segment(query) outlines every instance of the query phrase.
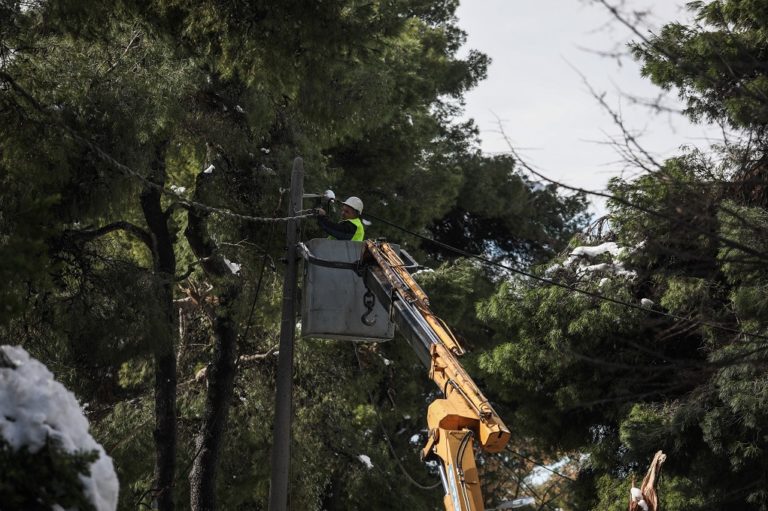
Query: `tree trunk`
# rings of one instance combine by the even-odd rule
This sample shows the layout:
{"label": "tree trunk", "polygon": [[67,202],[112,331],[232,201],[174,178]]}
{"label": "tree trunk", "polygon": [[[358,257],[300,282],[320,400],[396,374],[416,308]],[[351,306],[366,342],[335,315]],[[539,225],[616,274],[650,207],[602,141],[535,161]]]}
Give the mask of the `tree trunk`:
{"label": "tree trunk", "polygon": [[[195,442],[196,454],[189,477],[190,489],[190,508],[194,511],[213,511],[216,507],[216,496],[215,491],[220,451],[227,418],[230,407],[236,368],[237,346],[237,329],[232,317],[233,310],[242,289],[242,283],[234,276],[217,251],[216,245],[206,233],[205,215],[191,209],[188,215],[188,225],[185,234],[194,253],[202,262],[202,266],[209,278],[217,282],[217,286],[224,290],[218,295],[219,302],[214,311],[214,357],[207,370],[208,383],[205,407],[201,426]],[[201,179],[198,180],[196,193],[200,191]]]}
{"label": "tree trunk", "polygon": [[224,431],[233,393],[233,386],[236,369],[237,343],[237,335],[234,322],[226,315],[228,306],[240,291],[232,288],[227,297],[219,296],[220,302],[214,322],[215,348],[213,362],[207,367],[208,386],[202,424],[195,443],[196,455],[189,478],[190,486],[190,506],[193,511],[211,511],[216,508],[215,489],[219,458]]}
{"label": "tree trunk", "polygon": [[[162,210],[160,189],[146,184],[141,194],[140,200],[147,226],[152,236],[154,267],[158,281],[159,302],[167,321],[167,327],[157,339],[155,346],[155,428],[153,432],[156,454],[154,476],[156,507],[161,511],[174,511],[174,486],[176,447],[176,389],[177,381],[174,342],[177,330],[177,319],[173,305],[173,287],[176,268],[176,263],[172,238],[168,228],[167,217]],[[164,185],[166,173],[164,160],[166,144],[160,144],[157,148],[149,179],[160,187]]]}

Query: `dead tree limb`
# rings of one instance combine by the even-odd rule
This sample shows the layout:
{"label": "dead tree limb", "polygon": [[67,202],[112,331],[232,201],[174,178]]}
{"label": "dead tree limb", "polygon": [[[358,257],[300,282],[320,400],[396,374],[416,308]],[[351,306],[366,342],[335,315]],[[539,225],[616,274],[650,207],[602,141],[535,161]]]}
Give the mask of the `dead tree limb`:
{"label": "dead tree limb", "polygon": [[655,486],[660,473],[662,464],[666,461],[666,455],[660,450],[655,454],[648,471],[643,479],[640,488],[636,488],[633,481],[632,487],[630,491],[629,511],[658,511],[659,507],[659,501]]}

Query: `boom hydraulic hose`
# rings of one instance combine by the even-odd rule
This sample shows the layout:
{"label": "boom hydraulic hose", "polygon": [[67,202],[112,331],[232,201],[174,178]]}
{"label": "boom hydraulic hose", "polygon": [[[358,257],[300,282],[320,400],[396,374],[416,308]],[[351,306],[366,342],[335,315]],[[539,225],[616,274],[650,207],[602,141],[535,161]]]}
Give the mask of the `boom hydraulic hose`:
{"label": "boom hydraulic hose", "polygon": [[445,492],[444,503],[447,511],[482,511],[484,507],[472,444],[476,438],[482,450],[492,453],[501,451],[509,440],[510,432],[483,394],[456,358],[465,352],[447,325],[431,311],[428,297],[406,269],[405,264],[389,243],[366,240],[362,260],[366,268],[364,276],[366,285],[389,310],[397,326],[428,370],[430,377],[444,394],[444,398],[433,400],[428,409],[429,438],[422,452],[423,459],[436,458],[441,461],[440,474]]}

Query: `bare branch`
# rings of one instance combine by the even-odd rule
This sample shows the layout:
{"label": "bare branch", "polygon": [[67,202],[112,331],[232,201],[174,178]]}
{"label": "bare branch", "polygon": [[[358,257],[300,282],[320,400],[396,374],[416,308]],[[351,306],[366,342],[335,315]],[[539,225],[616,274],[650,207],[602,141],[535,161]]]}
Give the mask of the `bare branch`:
{"label": "bare branch", "polygon": [[103,76],[105,76],[112,72],[119,64],[122,60],[133,47],[135,43],[139,40],[142,35],[142,32],[136,29],[133,33],[129,42],[122,53],[110,66],[105,72]]}
{"label": "bare branch", "polygon": [[[613,16],[617,20],[626,27],[634,34],[646,45],[653,48],[675,65],[681,65],[681,57],[671,52],[665,47],[658,45],[654,45],[650,39],[638,29],[636,24],[631,22],[620,12],[616,6],[612,5],[605,0],[594,0],[598,3],[604,6]],[[742,85],[736,85],[734,89],[735,91],[760,102],[765,102],[768,98],[761,90],[758,95],[749,88]],[[728,70],[732,78],[739,82],[740,80],[731,67],[729,61],[725,58],[723,54],[719,53],[720,61]],[[699,73],[696,77],[711,84],[716,84],[716,80],[703,73]],[[717,50],[717,46],[713,49]]]}
{"label": "bare branch", "polygon": [[192,207],[192,205],[188,203],[176,201],[173,201],[169,206],[162,214],[167,218],[175,211],[178,209],[183,209],[189,211]]}
{"label": "bare branch", "polygon": [[148,248],[152,249],[153,244],[151,235],[145,230],[127,221],[118,221],[96,229],[82,230],[68,230],[64,231],[64,236],[70,238],[87,241],[95,239],[116,231],[124,231],[138,239],[145,244]]}
{"label": "bare branch", "polygon": [[183,281],[187,279],[191,276],[199,262],[197,263],[193,263],[188,265],[187,270],[181,275],[175,278],[176,281],[179,282]]}
{"label": "bare branch", "polygon": [[[248,367],[256,364],[257,362],[262,361],[277,353],[277,345],[276,345],[269,348],[267,352],[248,355],[243,355],[239,356],[237,361],[238,367]],[[208,366],[206,366],[197,371],[193,377],[181,382],[176,385],[180,388],[186,387],[195,383],[201,383],[206,381],[208,377]]]}
{"label": "bare branch", "polygon": [[566,61],[571,68],[580,76],[582,83],[586,86],[593,97],[600,105],[611,117],[614,123],[621,131],[625,140],[625,146],[632,157],[633,161],[641,161],[634,154],[635,149],[655,168],[662,170],[663,166],[641,145],[637,139],[626,127],[620,114],[619,114],[605,102],[605,94],[598,93],[592,86],[584,74],[580,72],[577,68]]}
{"label": "bare branch", "polygon": [[242,355],[238,357],[237,364],[238,368],[247,367],[265,359],[272,355],[277,351],[278,345],[273,345],[275,346],[270,347],[266,352],[262,353],[247,355]]}
{"label": "bare branch", "polygon": [[636,210],[667,221],[678,227],[703,235],[709,238],[720,242],[729,247],[735,248],[764,261],[768,261],[768,254],[764,253],[737,241],[726,238],[696,225],[648,208],[633,203],[623,198],[608,193],[571,186],[546,176],[527,163],[512,145],[500,122],[499,131],[509,147],[510,153],[524,169],[542,180],[571,191],[606,198]]}

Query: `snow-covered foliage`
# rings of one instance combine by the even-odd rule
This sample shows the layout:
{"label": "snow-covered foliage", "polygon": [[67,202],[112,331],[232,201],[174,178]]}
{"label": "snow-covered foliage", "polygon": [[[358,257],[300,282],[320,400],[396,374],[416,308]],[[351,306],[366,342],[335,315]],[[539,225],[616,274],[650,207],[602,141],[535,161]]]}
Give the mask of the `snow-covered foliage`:
{"label": "snow-covered foliage", "polygon": [[412,274],[413,277],[416,277],[421,274],[430,273],[434,273],[435,271],[434,269],[425,267],[421,268]]}
{"label": "snow-covered foliage", "polygon": [[578,246],[572,250],[562,264],[555,264],[545,270],[545,275],[551,275],[559,270],[566,269],[573,271],[579,276],[600,275],[603,279],[600,283],[601,287],[605,282],[606,275],[622,277],[631,279],[636,277],[636,272],[626,269],[623,263],[623,258],[629,253],[625,247],[620,247],[614,242],[606,242],[595,246]]}
{"label": "snow-covered foliage", "polygon": [[89,425],[74,395],[55,379],[49,370],[20,347],[0,346],[0,353],[13,367],[0,367],[0,436],[15,450],[25,448],[31,453],[35,453],[45,446],[47,441],[53,441],[67,453],[98,452],[98,458],[90,466],[90,477],[80,476],[84,494],[98,511],[111,511],[117,508],[119,485],[112,461],[101,446],[89,434]]}
{"label": "snow-covered foliage", "polygon": [[369,470],[373,468],[374,466],[369,456],[363,454],[359,454],[358,458]]}
{"label": "snow-covered foliage", "polygon": [[242,265],[231,261],[225,257],[223,257],[223,259],[225,263],[228,268],[232,273],[232,274],[237,275],[241,269]]}

